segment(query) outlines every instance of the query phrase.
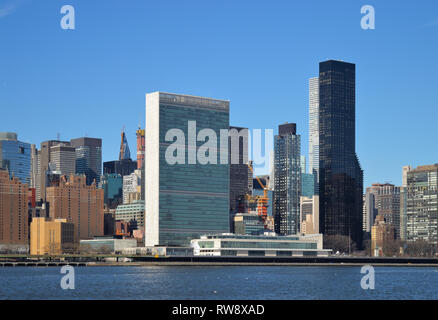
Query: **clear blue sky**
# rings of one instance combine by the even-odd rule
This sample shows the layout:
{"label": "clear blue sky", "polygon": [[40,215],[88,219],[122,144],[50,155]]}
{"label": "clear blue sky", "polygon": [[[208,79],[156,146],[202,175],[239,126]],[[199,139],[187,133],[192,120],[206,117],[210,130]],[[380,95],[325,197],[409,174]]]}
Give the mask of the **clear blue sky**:
{"label": "clear blue sky", "polygon": [[[296,122],[298,131],[302,136],[302,150],[307,156],[308,122],[308,78],[317,76],[319,62],[328,59],[338,59],[355,63],[357,72],[356,123],[357,152],[365,174],[365,186],[375,181],[401,184],[401,167],[407,164],[418,165],[438,162],[437,138],[438,98],[438,1],[413,1],[386,0],[382,1],[354,0],[286,1],[206,0],[145,1],[35,0],[0,0],[0,131],[13,131],[19,133],[19,139],[39,145],[42,140],[55,139],[59,132],[62,140],[86,135],[103,138],[103,160],[108,161],[118,158],[121,128],[125,125],[132,154],[135,158],[135,132],[140,121],[144,125],[145,93],[157,90],[231,100],[231,125],[253,128],[275,128],[285,121]],[[76,30],[62,30],[60,8],[67,4],[74,5],[76,12]],[[367,4],[374,5],[376,16],[376,30],[362,30],[360,7]]]}

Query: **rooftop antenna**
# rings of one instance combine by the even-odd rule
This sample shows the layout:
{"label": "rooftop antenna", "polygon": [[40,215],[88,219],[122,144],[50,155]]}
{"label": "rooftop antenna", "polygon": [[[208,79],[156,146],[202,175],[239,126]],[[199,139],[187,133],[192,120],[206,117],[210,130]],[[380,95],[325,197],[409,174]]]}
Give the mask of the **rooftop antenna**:
{"label": "rooftop antenna", "polygon": [[121,142],[119,156],[119,160],[123,160],[124,158],[125,148],[124,141],[124,137],[125,125],[123,125],[121,135]]}

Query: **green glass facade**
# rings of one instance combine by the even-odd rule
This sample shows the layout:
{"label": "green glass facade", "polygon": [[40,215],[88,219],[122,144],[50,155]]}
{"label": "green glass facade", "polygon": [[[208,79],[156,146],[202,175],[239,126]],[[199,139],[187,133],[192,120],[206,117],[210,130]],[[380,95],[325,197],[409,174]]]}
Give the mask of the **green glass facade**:
{"label": "green glass facade", "polygon": [[[160,103],[159,103],[159,244],[168,246],[188,246],[191,239],[197,238],[202,234],[229,232],[229,164],[220,164],[220,150],[219,151],[220,130],[229,128],[229,101],[160,93]],[[194,164],[189,163],[189,153],[195,155],[199,147],[205,144],[206,141],[196,141],[196,137],[199,131],[203,129],[210,129],[214,131],[217,137],[217,164],[200,164],[198,161]],[[167,148],[175,142],[165,140],[166,134],[171,129],[180,129],[185,135],[185,163],[169,164],[165,157]],[[196,149],[189,147],[189,121],[196,121],[196,136],[195,135]],[[149,127],[148,130],[155,130]]]}
{"label": "green glass facade", "polygon": [[307,197],[311,198],[312,196],[316,194],[315,191],[315,175],[313,174],[306,173],[302,173],[301,176],[302,191],[301,195]]}
{"label": "green glass facade", "polygon": [[123,199],[122,188],[123,190],[123,177],[119,174],[111,173],[113,174],[104,174],[102,181],[102,187],[104,190],[104,201],[108,208],[116,208],[118,204],[121,204]]}

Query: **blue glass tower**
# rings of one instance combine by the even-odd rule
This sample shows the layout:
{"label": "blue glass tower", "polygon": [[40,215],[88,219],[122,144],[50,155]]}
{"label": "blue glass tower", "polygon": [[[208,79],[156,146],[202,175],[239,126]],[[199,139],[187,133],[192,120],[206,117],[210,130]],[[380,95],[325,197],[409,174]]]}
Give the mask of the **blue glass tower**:
{"label": "blue glass tower", "polygon": [[22,183],[30,184],[31,158],[31,145],[17,140],[17,134],[8,132],[0,132],[0,167],[9,171],[10,177],[14,176],[19,178]]}

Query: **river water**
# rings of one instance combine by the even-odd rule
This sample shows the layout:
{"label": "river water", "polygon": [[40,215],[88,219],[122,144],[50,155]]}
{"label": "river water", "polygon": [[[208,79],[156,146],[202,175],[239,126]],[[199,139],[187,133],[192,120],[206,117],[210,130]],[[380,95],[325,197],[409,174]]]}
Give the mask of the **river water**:
{"label": "river water", "polygon": [[186,266],[156,266],[134,267],[74,267],[74,289],[65,290],[60,287],[61,279],[65,276],[58,267],[0,267],[0,299],[175,299],[179,300],[202,299],[247,299],[254,300],[279,299],[438,299],[438,267],[375,267],[374,280],[374,289],[363,290],[361,286],[361,267],[333,266],[326,267],[318,266]]}

